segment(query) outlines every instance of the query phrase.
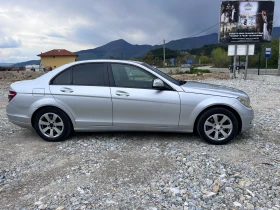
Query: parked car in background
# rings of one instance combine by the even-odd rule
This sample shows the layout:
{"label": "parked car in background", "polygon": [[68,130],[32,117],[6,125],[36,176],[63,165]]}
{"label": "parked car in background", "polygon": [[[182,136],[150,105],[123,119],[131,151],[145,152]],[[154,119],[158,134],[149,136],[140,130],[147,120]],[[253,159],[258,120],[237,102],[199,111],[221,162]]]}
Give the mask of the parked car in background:
{"label": "parked car in background", "polygon": [[[236,63],[236,70],[245,69],[245,62],[239,62],[241,63],[237,62]],[[233,66],[235,65],[231,64],[228,66],[229,71],[230,70],[233,70]]]}
{"label": "parked car in background", "polygon": [[169,132],[190,132],[197,131],[201,138],[212,144],[224,144],[230,141],[240,132],[249,130],[252,126],[252,122],[254,115],[248,95],[241,90],[203,83],[177,80],[145,63],[132,61],[104,60],[91,60],[70,63],[57,68],[34,80],[22,81],[11,84],[8,96],[9,101],[6,110],[9,121],[21,127],[34,128],[40,137],[47,141],[59,141],[67,139],[73,131],[79,132],[92,131],[146,131]]}
{"label": "parked car in background", "polygon": [[182,67],[180,68],[187,68],[189,69],[193,66],[190,64],[184,64],[180,66]]}

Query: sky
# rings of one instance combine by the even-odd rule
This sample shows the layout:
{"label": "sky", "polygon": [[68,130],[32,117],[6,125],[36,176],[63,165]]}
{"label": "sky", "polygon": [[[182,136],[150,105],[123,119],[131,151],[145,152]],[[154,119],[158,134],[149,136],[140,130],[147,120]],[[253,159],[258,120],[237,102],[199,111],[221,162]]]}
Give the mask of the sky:
{"label": "sky", "polygon": [[[0,62],[15,63],[30,60],[39,59],[38,54],[54,49],[66,49],[73,52],[81,50],[90,49],[101,46],[111,41],[119,39],[123,39],[132,44],[147,44],[154,45],[162,43],[163,38],[169,41],[188,37],[200,32],[205,29],[211,27],[219,22],[219,12],[220,0],[113,0],[104,0],[100,1],[84,0],[0,0]],[[276,12],[274,19],[274,26],[280,26],[280,21],[278,13]],[[208,31],[201,35],[218,32],[218,26]],[[280,11],[280,4],[276,0],[275,12]]]}

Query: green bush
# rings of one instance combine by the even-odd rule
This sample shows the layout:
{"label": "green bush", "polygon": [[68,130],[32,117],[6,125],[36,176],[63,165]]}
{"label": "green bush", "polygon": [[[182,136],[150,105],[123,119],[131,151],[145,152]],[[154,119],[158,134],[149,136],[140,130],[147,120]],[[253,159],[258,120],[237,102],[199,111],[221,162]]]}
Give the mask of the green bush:
{"label": "green bush", "polygon": [[209,70],[197,69],[191,68],[190,71],[186,71],[187,74],[192,74],[207,73],[211,73],[211,71]]}

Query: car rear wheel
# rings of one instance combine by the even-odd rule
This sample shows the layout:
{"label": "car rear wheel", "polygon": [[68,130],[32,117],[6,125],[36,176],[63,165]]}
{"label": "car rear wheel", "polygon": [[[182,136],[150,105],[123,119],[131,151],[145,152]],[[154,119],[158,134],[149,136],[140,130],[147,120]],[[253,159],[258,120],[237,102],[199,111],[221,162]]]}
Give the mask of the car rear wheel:
{"label": "car rear wheel", "polygon": [[49,107],[50,108],[45,108],[39,111],[36,115],[34,121],[34,127],[38,135],[43,139],[47,141],[54,142],[66,140],[72,132],[73,130],[72,126],[71,121],[67,115],[62,111],[60,109]]}
{"label": "car rear wheel", "polygon": [[205,141],[209,143],[218,145],[225,144],[229,142],[237,135],[238,131],[238,121],[234,114],[230,111],[228,109],[222,108],[215,108],[208,110],[201,115],[198,120],[197,126],[197,130],[201,138],[205,140]]}

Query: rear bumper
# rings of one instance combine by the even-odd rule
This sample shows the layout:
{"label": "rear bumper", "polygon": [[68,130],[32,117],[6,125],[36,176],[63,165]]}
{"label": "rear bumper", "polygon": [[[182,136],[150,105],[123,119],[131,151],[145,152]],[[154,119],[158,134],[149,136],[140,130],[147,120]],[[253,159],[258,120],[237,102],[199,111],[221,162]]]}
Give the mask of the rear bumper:
{"label": "rear bumper", "polygon": [[27,128],[32,128],[31,118],[27,116],[27,110],[22,107],[17,106],[17,105],[12,102],[10,102],[6,107],[6,111],[9,121],[16,125],[20,127]]}
{"label": "rear bumper", "polygon": [[31,120],[32,119],[21,116],[19,116],[11,114],[7,114],[7,116],[10,122],[20,127],[27,128],[32,128],[32,125]]}

